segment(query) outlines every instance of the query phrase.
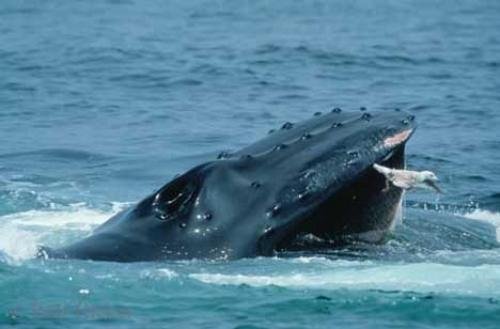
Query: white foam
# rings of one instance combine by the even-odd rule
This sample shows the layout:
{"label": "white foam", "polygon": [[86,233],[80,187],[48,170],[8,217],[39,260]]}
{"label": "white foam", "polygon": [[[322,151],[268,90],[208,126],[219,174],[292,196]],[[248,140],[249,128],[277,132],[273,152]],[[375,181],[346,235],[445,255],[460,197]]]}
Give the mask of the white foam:
{"label": "white foam", "polygon": [[336,268],[343,267],[347,267],[351,268],[356,267],[365,267],[374,264],[374,262],[365,260],[363,261],[358,261],[338,259],[330,259],[326,257],[320,256],[301,256],[299,257],[291,258],[287,259],[283,259],[277,258],[277,260],[281,260],[285,262],[297,264],[308,264],[326,266],[330,267],[331,266],[335,266]]}
{"label": "white foam", "polygon": [[484,221],[489,223],[496,227],[496,235],[497,241],[499,241],[500,243],[500,213],[488,211],[489,210],[483,210],[477,209],[473,211],[464,215],[465,218],[476,220]]}
{"label": "white foam", "polygon": [[415,264],[399,264],[370,266],[365,268],[356,267],[352,268],[345,267],[333,268],[327,271],[310,271],[287,274],[265,275],[209,273],[198,273],[190,274],[190,277],[204,283],[220,285],[239,285],[244,284],[257,287],[273,285],[291,288],[330,289],[358,289],[363,290],[370,289],[414,291],[423,293],[436,292],[443,292],[461,294],[469,294],[500,295],[498,288],[500,284],[500,265],[483,265],[475,267],[460,266],[429,263],[417,263]]}
{"label": "white foam", "polygon": [[41,229],[46,229],[46,227],[54,228],[55,229],[64,227],[70,229],[72,228],[86,231],[103,222],[103,217],[107,215],[103,212],[95,210],[82,208],[79,208],[66,211],[42,211],[34,210],[5,216],[1,219],[7,221],[11,224],[21,228],[24,227],[37,227]]}
{"label": "white foam", "polygon": [[150,270],[142,270],[140,274],[140,277],[144,279],[157,279],[164,278],[168,280],[170,280],[178,276],[178,273],[174,271],[167,268],[158,268],[160,269]]}
{"label": "white foam", "polygon": [[11,263],[16,264],[24,260],[34,257],[39,244],[53,240],[59,241],[64,239],[68,231],[84,234],[88,233],[98,225],[123,208],[124,204],[114,204],[110,211],[103,211],[89,208],[84,204],[75,204],[70,206],[59,209],[43,210],[34,210],[1,216],[0,219],[0,250],[7,255]]}
{"label": "white foam", "polygon": [[27,259],[34,257],[37,245],[38,235],[27,231],[21,230],[12,225],[2,223],[0,227],[0,236],[3,236],[0,240],[0,250],[7,256],[6,261],[12,264],[16,264],[21,261]]}

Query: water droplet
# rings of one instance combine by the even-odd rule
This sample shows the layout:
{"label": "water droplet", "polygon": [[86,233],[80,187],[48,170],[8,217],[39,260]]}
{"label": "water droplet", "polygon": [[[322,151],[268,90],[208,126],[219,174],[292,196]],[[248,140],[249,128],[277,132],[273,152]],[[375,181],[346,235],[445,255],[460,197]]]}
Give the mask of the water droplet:
{"label": "water droplet", "polygon": [[304,178],[309,179],[315,177],[317,175],[316,171],[310,170],[312,171],[307,171],[304,176]]}
{"label": "water droplet", "polygon": [[267,215],[269,217],[275,217],[281,210],[281,205],[278,203],[274,205],[268,210]]}
{"label": "water droplet", "polygon": [[279,144],[275,146],[274,149],[276,151],[278,151],[286,148],[288,146],[284,144]]}
{"label": "water droplet", "polygon": [[293,128],[293,124],[290,122],[286,122],[282,125],[281,129],[285,130],[289,130],[289,129]]}
{"label": "water droplet", "polygon": [[168,218],[168,216],[164,213],[157,213],[156,216],[158,219],[163,220],[167,220]]}
{"label": "water droplet", "polygon": [[309,133],[305,133],[301,136],[301,140],[306,140],[311,138],[313,136]]}
{"label": "water droplet", "polygon": [[297,199],[301,201],[308,199],[308,197],[311,195],[306,191],[302,191],[304,192],[300,192],[297,196]]}
{"label": "water droplet", "polygon": [[187,224],[183,222],[179,224],[179,227],[182,228],[186,228]]}
{"label": "water droplet", "polygon": [[199,214],[196,216],[198,220],[203,220],[208,221],[212,219],[212,214],[210,212],[206,212],[202,214]]}
{"label": "water droplet", "polygon": [[160,220],[168,220],[172,219],[172,216],[168,214],[165,210],[160,208],[159,205],[159,203],[155,200],[152,204],[152,209],[154,216]]}
{"label": "water droplet", "polygon": [[270,226],[266,226],[264,229],[263,233],[267,235],[271,235],[274,234],[274,229]]}

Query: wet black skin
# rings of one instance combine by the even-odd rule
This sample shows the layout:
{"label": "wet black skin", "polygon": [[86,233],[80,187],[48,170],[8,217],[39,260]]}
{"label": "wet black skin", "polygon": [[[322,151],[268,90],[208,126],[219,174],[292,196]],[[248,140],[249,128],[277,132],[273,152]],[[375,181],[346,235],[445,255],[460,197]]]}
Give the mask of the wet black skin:
{"label": "wet black skin", "polygon": [[145,261],[165,259],[218,258],[234,259],[248,257],[272,255],[279,251],[307,249],[304,237],[313,237],[334,246],[360,239],[378,243],[392,226],[402,195],[402,190],[391,185],[387,190],[385,179],[372,168],[373,162],[396,168],[404,168],[404,145],[415,128],[414,117],[403,111],[367,112],[351,112],[335,110],[296,124],[287,123],[261,140],[232,154],[222,153],[217,160],[201,164],[173,180],[134,206],[114,216],[95,230],[89,237],[60,249],[41,248],[39,254],[44,257],[85,259],[115,261]]}

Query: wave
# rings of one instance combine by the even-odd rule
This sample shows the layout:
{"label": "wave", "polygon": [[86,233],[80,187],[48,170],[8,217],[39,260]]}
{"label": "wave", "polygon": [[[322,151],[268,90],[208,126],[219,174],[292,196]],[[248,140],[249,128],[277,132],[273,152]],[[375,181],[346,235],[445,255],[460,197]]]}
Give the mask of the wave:
{"label": "wave", "polygon": [[484,209],[487,209],[491,211],[500,211],[500,193],[496,192],[495,193],[491,193],[491,194],[481,198],[478,200],[478,204]]}
{"label": "wave", "polygon": [[[419,262],[426,260],[442,262],[457,265],[468,263],[471,258],[466,252],[487,252],[481,258],[483,265],[491,255],[487,251],[496,251],[500,240],[500,213],[478,209],[467,209],[458,213],[452,211],[448,212],[410,208],[402,225],[398,226],[386,244],[378,245],[356,245],[349,249],[318,252],[319,256],[327,255],[337,261],[343,259],[347,261],[354,259],[361,260]],[[56,247],[78,239],[87,234],[110,217],[130,205],[125,203],[112,203],[105,209],[96,209],[83,202],[67,205],[54,204],[48,209],[31,210],[0,216],[0,250],[13,261],[20,262],[34,257],[38,245],[45,244]],[[447,254],[443,256],[442,252],[465,253],[455,262],[445,260],[454,257]],[[290,255],[300,263],[302,255],[299,253]]]}
{"label": "wave", "polygon": [[461,266],[430,263],[396,264],[378,264],[366,266],[363,262],[353,261],[349,266],[345,266],[345,261],[341,261],[340,266],[336,266],[336,262],[331,262],[329,270],[296,269],[291,273],[262,274],[244,273],[233,274],[219,273],[192,273],[188,277],[207,284],[222,285],[247,285],[255,287],[276,286],[298,289],[311,289],[334,290],[340,289],[359,290],[400,290],[427,293],[449,293],[461,295],[470,295],[500,296],[500,292],[495,288],[500,286],[500,265]]}
{"label": "wave", "polygon": [[90,161],[107,160],[111,157],[96,153],[81,150],[69,149],[59,149],[55,148],[53,149],[44,149],[29,151],[0,154],[0,159],[10,158],[27,157],[38,157],[42,158],[59,159],[81,161]]}
{"label": "wave", "polygon": [[443,58],[433,57],[410,54],[404,52],[391,50],[385,53],[379,49],[372,53],[361,55],[350,52],[345,52],[334,49],[328,49],[304,45],[292,46],[285,46],[269,43],[258,46],[253,55],[258,58],[251,62],[255,64],[270,63],[285,63],[280,59],[287,58],[294,60],[300,60],[304,58],[318,62],[324,65],[340,66],[344,67],[349,66],[366,66],[382,68],[391,68],[397,66],[418,66],[433,65],[433,66],[446,64],[448,62]]}
{"label": "wave", "polygon": [[48,210],[32,210],[1,216],[0,217],[0,250],[8,260],[8,263],[17,264],[28,259],[34,258],[39,244],[50,243],[50,245],[61,245],[69,241],[77,239],[83,235],[89,234],[91,230],[125,207],[126,204],[120,203],[113,203],[110,210],[102,210],[89,208],[86,204],[78,203],[56,209]]}
{"label": "wave", "polygon": [[469,219],[483,221],[492,224],[496,229],[497,239],[500,243],[500,213],[487,210],[476,209],[471,212],[465,214],[464,217],[468,218]]}
{"label": "wave", "polygon": [[500,284],[500,264],[488,264],[476,266],[461,266],[428,262],[391,264],[385,264],[380,262],[362,261],[330,260],[326,258],[316,257],[302,259],[303,265],[294,260],[280,260],[280,262],[289,262],[292,267],[281,264],[279,267],[274,267],[274,273],[265,273],[265,270],[259,270],[258,266],[248,267],[239,273],[218,272],[214,273],[205,272],[191,273],[188,277],[206,284],[217,285],[245,285],[257,287],[275,286],[294,289],[310,289],[333,290],[343,289],[356,290],[409,291],[423,293],[443,293],[455,295],[481,295],[491,297],[499,297],[500,293],[497,288]]}

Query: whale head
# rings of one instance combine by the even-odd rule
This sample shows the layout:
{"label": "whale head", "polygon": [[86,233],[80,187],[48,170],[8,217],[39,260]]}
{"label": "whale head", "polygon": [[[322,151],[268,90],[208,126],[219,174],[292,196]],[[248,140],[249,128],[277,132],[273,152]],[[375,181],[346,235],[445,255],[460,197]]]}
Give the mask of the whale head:
{"label": "whale head", "polygon": [[234,153],[224,152],[215,160],[201,164],[180,175],[134,206],[116,215],[95,230],[89,237],[61,249],[42,248],[40,252],[51,257],[62,257],[119,261],[135,261],[165,259],[208,258],[235,258],[271,255],[275,252],[305,248],[303,236],[313,236],[332,245],[349,243],[353,238],[378,242],[392,226],[401,202],[402,190],[386,184],[384,177],[373,170],[373,164],[378,163],[391,168],[404,168],[404,146],[416,128],[414,117],[404,111],[364,112],[349,112],[336,109],[298,123],[286,123],[263,139]]}

